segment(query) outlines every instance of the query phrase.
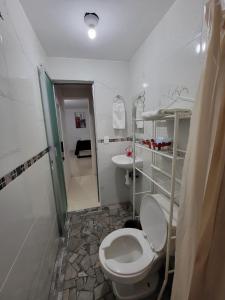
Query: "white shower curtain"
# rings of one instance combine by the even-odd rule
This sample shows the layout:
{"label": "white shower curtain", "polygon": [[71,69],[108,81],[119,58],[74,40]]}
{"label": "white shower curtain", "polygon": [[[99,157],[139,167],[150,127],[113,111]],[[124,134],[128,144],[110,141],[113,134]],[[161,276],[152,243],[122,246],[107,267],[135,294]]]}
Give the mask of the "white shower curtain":
{"label": "white shower curtain", "polygon": [[225,300],[225,35],[224,37],[225,29],[224,14],[219,0],[210,0],[207,6],[207,17],[210,33],[207,55],[191,124],[189,143],[183,173],[183,180],[181,190],[181,204],[177,232],[177,243],[175,271],[172,295],[172,300]]}

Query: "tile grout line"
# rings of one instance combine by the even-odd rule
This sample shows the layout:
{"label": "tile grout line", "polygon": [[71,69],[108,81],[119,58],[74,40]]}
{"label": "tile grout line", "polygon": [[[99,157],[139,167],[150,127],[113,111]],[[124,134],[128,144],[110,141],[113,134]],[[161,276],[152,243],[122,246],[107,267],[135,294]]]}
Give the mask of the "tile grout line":
{"label": "tile grout line", "polygon": [[42,158],[45,154],[49,152],[49,147],[47,147],[36,155],[26,161],[22,164],[17,167],[10,172],[8,173],[4,176],[0,178],[0,191],[5,188],[8,184],[14,180],[29,168],[35,163]]}
{"label": "tile grout line", "polygon": [[26,241],[27,241],[28,236],[29,238],[30,232],[31,232],[33,228],[35,223],[36,223],[36,219],[32,224],[26,235],[24,240],[23,241],[15,258],[5,278],[0,288],[0,292],[1,294],[3,290],[8,279],[13,268],[16,263],[17,260],[21,253]]}
{"label": "tile grout line", "polygon": [[[123,138],[109,138],[109,143],[114,142],[119,142],[132,141],[132,137],[125,137]],[[98,138],[97,143],[104,143],[104,139],[99,139]]]}

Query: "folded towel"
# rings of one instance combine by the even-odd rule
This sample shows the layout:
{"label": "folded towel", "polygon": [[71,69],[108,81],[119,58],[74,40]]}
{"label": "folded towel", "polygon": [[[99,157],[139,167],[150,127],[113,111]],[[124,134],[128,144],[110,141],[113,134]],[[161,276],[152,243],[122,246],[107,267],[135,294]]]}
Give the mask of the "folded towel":
{"label": "folded towel", "polygon": [[164,115],[162,111],[161,110],[162,109],[157,110],[144,112],[142,114],[142,118],[145,120],[156,120],[163,117]]}
{"label": "folded towel", "polygon": [[142,118],[145,120],[156,120],[162,118],[166,115],[171,115],[175,113],[176,112],[190,113],[192,111],[188,109],[176,108],[170,109],[166,108],[168,109],[163,108],[165,109],[160,109],[152,111],[143,112],[142,114]]}
{"label": "folded towel", "polygon": [[[136,106],[136,119],[142,119],[142,116],[144,108],[143,103],[137,103]],[[144,122],[142,121],[136,121],[136,125],[138,129],[140,129],[144,127]]]}
{"label": "folded towel", "polygon": [[113,105],[113,128],[116,129],[125,129],[125,123],[126,119],[125,106],[123,102],[114,102]]}

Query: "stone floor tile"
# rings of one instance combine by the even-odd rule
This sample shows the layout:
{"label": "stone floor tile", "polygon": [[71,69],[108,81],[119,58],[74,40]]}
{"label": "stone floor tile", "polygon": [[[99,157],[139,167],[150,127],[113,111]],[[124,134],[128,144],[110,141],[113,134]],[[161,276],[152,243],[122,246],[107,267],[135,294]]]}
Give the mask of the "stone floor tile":
{"label": "stone floor tile", "polygon": [[90,255],[92,255],[98,252],[99,247],[98,247],[97,243],[94,243],[90,245]]}
{"label": "stone floor tile", "polygon": [[66,269],[65,276],[65,280],[69,280],[73,278],[76,278],[77,277],[77,273],[75,269],[68,263]]}
{"label": "stone floor tile", "polygon": [[84,256],[83,255],[79,255],[76,260],[75,263],[79,265],[82,260],[83,260]]}
{"label": "stone floor tile", "polygon": [[48,300],[57,300],[58,296],[58,294],[56,294],[50,293],[49,298]]}
{"label": "stone floor tile", "polygon": [[87,277],[89,275],[83,271],[78,273],[78,277]]}
{"label": "stone floor tile", "polygon": [[62,300],[63,298],[63,292],[61,291],[59,291],[57,298],[57,300]]}
{"label": "stone floor tile", "polygon": [[69,289],[67,289],[63,291],[63,300],[69,300]]}
{"label": "stone floor tile", "polygon": [[73,289],[69,289],[69,296],[68,300],[77,300],[77,292],[76,288],[71,288]]}
{"label": "stone floor tile", "polygon": [[94,254],[90,256],[91,264],[93,267],[95,265],[99,258],[98,253]]}
{"label": "stone floor tile", "polygon": [[63,286],[64,290],[69,289],[76,286],[76,282],[75,279],[69,279],[71,280],[64,281],[64,288]]}
{"label": "stone floor tile", "polygon": [[106,282],[103,282],[103,283],[97,286],[94,290],[94,294],[95,300],[97,300],[103,297],[110,291],[109,286]]}
{"label": "stone floor tile", "polygon": [[93,293],[88,291],[80,291],[78,296],[77,300],[94,300]]}
{"label": "stone floor tile", "polygon": [[106,300],[116,300],[116,298],[112,292],[111,292],[104,297],[105,299]]}
{"label": "stone floor tile", "polygon": [[91,264],[91,260],[89,255],[88,255],[84,257],[80,264],[81,264],[82,269],[85,271],[86,271],[90,268]]}
{"label": "stone floor tile", "polygon": [[74,253],[73,253],[71,257],[70,256],[69,261],[71,264],[74,263],[74,262],[78,256],[78,254]]}
{"label": "stone floor tile", "polygon": [[89,268],[87,271],[87,275],[93,277],[97,276],[96,275],[95,272],[93,268]]}
{"label": "stone floor tile", "polygon": [[77,291],[78,290],[82,290],[84,287],[85,283],[85,279],[83,278],[79,278],[76,282]]}
{"label": "stone floor tile", "polygon": [[63,288],[63,286],[65,274],[61,273],[59,273],[59,277],[57,279],[56,286],[57,290],[60,290],[60,292]]}
{"label": "stone floor tile", "polygon": [[95,270],[97,283],[99,284],[103,282],[104,282],[104,277],[103,273],[100,268],[99,268]]}
{"label": "stone floor tile", "polygon": [[96,278],[92,277],[88,277],[86,282],[85,285],[84,289],[89,291],[93,291],[93,290],[95,286]]}
{"label": "stone floor tile", "polygon": [[82,248],[80,248],[78,253],[80,253],[78,254],[84,256],[87,255],[87,251]]}
{"label": "stone floor tile", "polygon": [[74,269],[78,272],[80,271],[80,266],[76,263],[78,262],[74,262],[72,265]]}

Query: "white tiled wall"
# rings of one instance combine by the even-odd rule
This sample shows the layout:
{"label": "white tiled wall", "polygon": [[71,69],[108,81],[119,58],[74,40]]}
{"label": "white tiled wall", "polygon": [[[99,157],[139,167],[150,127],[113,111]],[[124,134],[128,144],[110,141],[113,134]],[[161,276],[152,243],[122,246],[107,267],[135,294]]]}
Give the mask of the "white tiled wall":
{"label": "white tiled wall", "polygon": [[[1,204],[0,214],[1,240],[4,241],[1,245],[0,265],[1,267],[1,288],[0,299],[30,299],[35,298],[38,294],[39,299],[46,299],[48,292],[46,285],[50,286],[51,273],[57,249],[57,229],[55,217],[55,210],[48,165],[48,156],[46,155],[13,182],[1,191]],[[36,291],[35,285],[38,285],[40,290]]]}
{"label": "white tiled wall", "polygon": [[193,0],[177,0],[153,31],[137,51],[130,61],[131,87],[131,94],[132,96],[138,93],[143,89],[141,84],[146,83],[149,85],[147,89],[147,109],[152,109],[157,108],[161,105],[165,104],[169,101],[165,96],[168,92],[170,88],[174,88],[178,85],[184,85],[188,87],[190,92],[188,97],[195,97],[197,87],[201,69],[202,61],[202,55],[195,52],[196,43],[201,42],[202,37],[203,19],[203,6],[204,0],[197,1]]}
{"label": "white tiled wall", "polygon": [[[67,80],[90,81],[94,81],[94,106],[95,112],[96,134],[96,139],[103,139],[106,135],[111,138],[120,137],[126,137],[131,135],[131,102],[129,96],[129,77],[128,62],[99,60],[81,59],[55,58],[47,58],[47,66],[48,72],[51,78],[59,80]],[[123,153],[127,146],[127,142],[105,144],[97,143],[98,167],[98,176],[100,185],[99,187],[101,204],[105,205],[128,200],[129,195],[129,191],[124,184],[124,171],[114,167],[111,160],[112,156],[118,154]],[[127,116],[127,130],[114,130],[112,126],[112,108],[113,98],[118,94],[123,96],[126,102]]]}
{"label": "white tiled wall", "polygon": [[[147,84],[146,93],[146,105],[145,110],[153,110],[167,105],[172,102],[167,96],[170,89],[175,89],[176,86],[186,86],[189,90],[189,94],[183,94],[187,97],[195,98],[197,90],[203,62],[204,54],[202,53],[196,54],[196,45],[205,41],[206,35],[203,29],[204,0],[197,1],[195,0],[176,0],[167,13],[140,47],[130,61],[131,93],[132,98],[143,90],[143,83]],[[187,122],[183,122],[180,127],[181,133],[179,139],[180,147],[184,149],[188,138],[188,126]],[[152,138],[151,122],[145,122],[145,127],[144,138]],[[178,101],[175,106],[182,107],[192,107],[194,104]],[[163,167],[168,168],[168,161],[164,159],[161,163]],[[169,124],[167,134],[171,137],[172,124]]]}
{"label": "white tiled wall", "polygon": [[94,101],[96,120],[96,129],[97,139],[102,138],[105,134],[111,137],[122,136],[127,136],[131,130],[131,125],[129,120],[127,126],[127,130],[121,131],[113,130],[112,125],[112,106],[113,98],[118,94],[122,95],[126,102],[127,108],[128,120],[131,112],[131,108],[129,98],[129,81],[128,62],[118,61],[97,60],[85,59],[54,58],[53,58],[47,58],[47,69],[52,79],[63,80],[67,80],[94,81]]}
{"label": "white tiled wall", "polygon": [[129,201],[129,187],[125,186],[125,171],[121,169],[116,167],[112,162],[111,158],[115,155],[122,153],[124,153],[124,149],[131,143],[128,142],[115,142],[108,144],[98,144],[98,171],[100,175],[99,178],[99,188],[101,203],[104,205],[108,205],[114,203],[118,203],[125,202]]}
{"label": "white tiled wall", "polygon": [[[25,172],[6,187],[0,193],[0,238],[1,242],[0,253],[0,299],[20,300],[29,299],[47,299],[51,272],[57,248],[57,235],[56,216],[48,156],[45,155]],[[7,173],[46,148],[46,139],[39,87],[37,71],[37,65],[45,62],[45,55],[24,13],[18,0],[0,0],[0,9],[5,21],[0,21],[0,133],[1,138],[0,147],[0,177]]]}

